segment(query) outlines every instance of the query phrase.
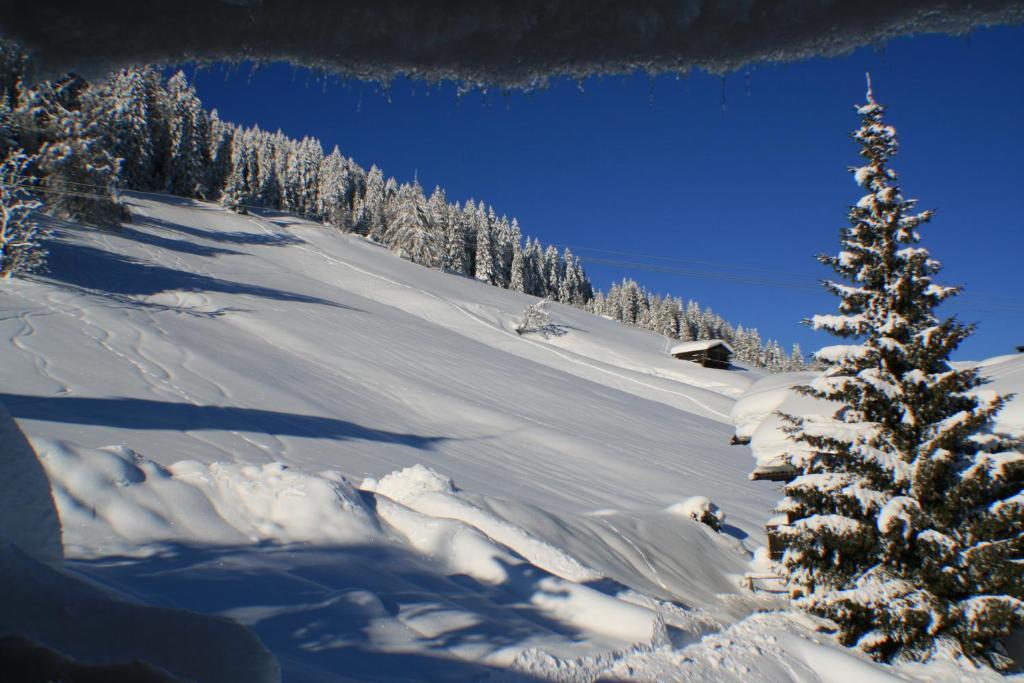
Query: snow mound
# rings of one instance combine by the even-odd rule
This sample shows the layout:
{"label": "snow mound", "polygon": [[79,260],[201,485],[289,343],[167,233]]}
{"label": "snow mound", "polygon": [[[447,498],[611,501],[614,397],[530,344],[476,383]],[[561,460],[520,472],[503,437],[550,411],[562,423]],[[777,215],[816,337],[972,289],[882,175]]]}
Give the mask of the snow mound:
{"label": "snow mound", "polygon": [[581,631],[628,643],[648,641],[657,630],[659,621],[656,613],[642,606],[627,602],[584,585],[552,575],[523,559],[470,525],[457,520],[427,516],[387,500],[378,500],[377,510],[383,520],[401,533],[413,548],[446,564],[450,571],[495,586],[538,609],[555,622],[566,624]]}
{"label": "snow mound", "polygon": [[816,377],[817,373],[807,372],[779,373],[765,376],[753,383],[741,397],[733,405],[730,416],[735,427],[736,436],[742,439],[749,439],[761,424],[776,413],[790,394],[792,387],[808,383]]}
{"label": "snow mound", "polygon": [[412,510],[434,518],[455,520],[475,529],[490,539],[506,547],[538,567],[570,581],[583,582],[602,578],[601,574],[584,565],[568,553],[536,537],[524,529],[501,518],[491,512],[457,496],[457,489],[451,480],[422,465],[417,465],[387,475],[378,483],[364,482],[362,488],[384,495]]}
{"label": "snow mound", "polygon": [[398,502],[404,502],[409,499],[425,493],[433,493],[452,494],[455,490],[452,480],[421,464],[417,464],[398,471],[390,473],[377,482],[366,480],[361,487],[365,490],[370,490],[384,495]]}
{"label": "snow mound", "polygon": [[725,513],[706,496],[694,496],[675,504],[666,509],[669,513],[689,517],[716,530],[720,529],[725,519]]}
{"label": "snow mound", "polygon": [[758,469],[766,470],[783,467],[791,463],[797,464],[811,452],[804,444],[794,442],[785,432],[782,414],[800,416],[810,421],[827,420],[839,408],[838,404],[820,400],[797,393],[793,388],[811,383],[819,374],[810,372],[781,373],[763,378],[755,383],[735,404],[732,411],[737,437],[748,439]]}
{"label": "snow mound", "polygon": [[357,492],[339,474],[316,475],[293,470],[279,463],[252,465],[182,461],[165,468],[120,445],[88,450],[65,442],[37,439],[41,461],[52,482],[60,515],[79,556],[115,551],[136,554],[150,544],[177,541],[223,545],[257,542],[335,544],[360,542],[378,535],[380,530],[363,505]]}

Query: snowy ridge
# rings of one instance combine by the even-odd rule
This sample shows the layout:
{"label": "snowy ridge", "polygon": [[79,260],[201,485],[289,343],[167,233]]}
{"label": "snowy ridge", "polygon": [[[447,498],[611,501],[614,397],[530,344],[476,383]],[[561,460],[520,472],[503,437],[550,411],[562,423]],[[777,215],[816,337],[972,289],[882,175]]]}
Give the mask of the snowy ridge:
{"label": "snowy ridge", "polygon": [[[12,340],[0,353],[4,382],[0,398],[32,442],[50,481],[61,520],[67,569],[132,600],[231,618],[252,630],[274,655],[287,681],[528,678],[556,679],[829,681],[895,674],[925,680],[985,677],[956,663],[919,669],[880,667],[849,654],[791,612],[753,613],[785,605],[742,588],[743,572],[762,567],[763,526],[778,498],[772,486],[748,482],[749,453],[728,445],[735,414],[753,429],[780,404],[774,395],[748,409],[735,402],[759,377],[745,370],[715,371],[670,358],[666,338],[555,304],[551,316],[566,334],[548,337],[513,332],[523,308],[537,299],[403,261],[371,242],[281,214],[240,217],[208,203],[131,198],[134,221],[118,232],[61,227],[49,277],[7,283],[0,295],[0,330]],[[695,509],[720,512],[721,533],[689,517]],[[1012,359],[1000,372],[1010,386],[1019,379]]]}

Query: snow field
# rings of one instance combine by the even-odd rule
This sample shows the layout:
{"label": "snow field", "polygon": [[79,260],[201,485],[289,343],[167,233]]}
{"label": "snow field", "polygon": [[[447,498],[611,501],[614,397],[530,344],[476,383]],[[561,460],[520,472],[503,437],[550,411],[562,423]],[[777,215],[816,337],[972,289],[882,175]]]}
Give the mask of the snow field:
{"label": "snow field", "polygon": [[[200,201],[129,197],[134,221],[119,233],[61,227],[48,278],[7,283],[0,297],[0,331],[12,342],[0,349],[1,400],[32,442],[50,482],[61,521],[67,570],[131,600],[227,617],[250,628],[274,655],[288,681],[496,678],[783,681],[867,680],[869,674],[927,680],[974,680],[988,676],[953,663],[918,667],[879,667],[849,654],[791,612],[777,599],[740,588],[745,570],[763,568],[763,527],[780,495],[774,485],[747,481],[753,465],[748,449],[728,446],[734,420],[761,460],[780,454],[774,411],[791,406],[788,386],[814,378],[706,369],[668,357],[665,338],[554,303],[550,309],[564,336],[516,335],[513,327],[532,298],[402,261],[372,242],[281,214],[241,217]],[[1006,357],[984,365],[999,391],[1023,386],[1020,360]],[[712,506],[723,514],[721,534],[689,517]],[[1007,429],[1020,429],[1019,398],[1004,414]]]}

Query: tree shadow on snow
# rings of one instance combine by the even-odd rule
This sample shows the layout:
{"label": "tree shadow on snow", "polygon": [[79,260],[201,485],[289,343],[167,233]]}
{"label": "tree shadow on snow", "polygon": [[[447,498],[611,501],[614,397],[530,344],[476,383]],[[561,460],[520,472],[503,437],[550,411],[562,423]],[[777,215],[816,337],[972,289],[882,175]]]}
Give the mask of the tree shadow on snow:
{"label": "tree shadow on snow", "polygon": [[[225,255],[240,255],[242,252],[222,247],[208,245],[193,241],[172,238],[139,230],[125,224],[115,233],[119,237],[155,247],[190,255],[209,257],[215,257]],[[148,222],[147,218],[135,223]]]}
{"label": "tree shadow on snow", "polygon": [[446,681],[481,680],[500,672],[503,680],[533,681],[537,679],[454,658],[450,649],[462,647],[490,652],[567,630],[550,620],[503,585],[487,585],[459,576],[449,576],[429,559],[401,547],[383,542],[334,547],[260,545],[256,546],[214,547],[168,544],[159,554],[145,558],[115,557],[68,561],[68,569],[148,602],[234,618],[252,629],[280,660],[286,681],[292,678],[329,679],[328,672],[344,680],[402,681],[419,680]]}
{"label": "tree shadow on snow", "polygon": [[147,296],[171,290],[185,291],[218,292],[256,297],[279,301],[316,304],[337,308],[356,310],[351,307],[317,297],[250,284],[225,280],[210,276],[166,267],[86,245],[57,240],[49,244],[49,269],[46,280],[58,284],[94,293],[100,296]]}
{"label": "tree shadow on snow", "polygon": [[722,524],[721,531],[726,534],[738,540],[742,541],[749,538],[749,534],[738,527],[725,523],[727,524]]}
{"label": "tree shadow on snow", "polygon": [[136,225],[176,232],[194,238],[235,245],[270,246],[285,246],[303,243],[301,239],[293,235],[285,233],[263,233],[253,232],[208,230],[178,223],[151,216],[138,216],[132,219]]}
{"label": "tree shadow on snow", "polygon": [[249,408],[191,404],[131,398],[90,398],[71,396],[45,397],[0,393],[0,402],[4,403],[12,415],[18,418],[73,424],[97,425],[137,430],[200,431],[236,431],[267,434],[275,436],[295,436],[341,440],[360,440],[395,443],[423,450],[433,450],[438,444],[449,441],[450,437],[428,436],[375,429],[337,418],[296,414]]}

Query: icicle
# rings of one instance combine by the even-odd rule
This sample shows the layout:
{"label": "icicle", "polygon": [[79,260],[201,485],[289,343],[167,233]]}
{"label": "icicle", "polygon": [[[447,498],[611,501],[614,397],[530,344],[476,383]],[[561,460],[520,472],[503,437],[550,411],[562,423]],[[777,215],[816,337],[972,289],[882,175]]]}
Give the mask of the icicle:
{"label": "icicle", "polygon": [[247,85],[252,85],[252,83],[257,71],[261,68],[261,64],[258,62],[252,62],[250,66],[249,72],[247,78]]}
{"label": "icicle", "polygon": [[724,74],[720,78],[721,85],[720,96],[720,100],[721,110],[723,113],[727,110],[726,87],[726,78]]}

